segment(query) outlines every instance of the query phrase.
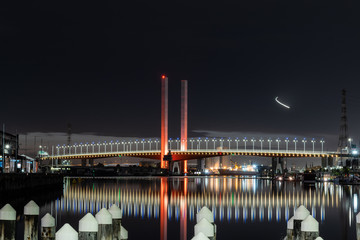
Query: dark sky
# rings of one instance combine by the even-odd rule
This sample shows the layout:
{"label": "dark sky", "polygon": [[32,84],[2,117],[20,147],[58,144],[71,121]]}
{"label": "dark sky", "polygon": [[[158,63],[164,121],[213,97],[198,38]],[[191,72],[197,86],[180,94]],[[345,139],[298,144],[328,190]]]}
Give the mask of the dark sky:
{"label": "dark sky", "polygon": [[[180,136],[180,79],[189,80],[189,136],[201,135],[197,131],[242,132],[252,132],[309,136],[335,136],[339,133],[341,88],[348,89],[348,104],[349,132],[355,139],[359,134],[360,80],[360,8],[355,1],[291,1],[287,0],[229,1],[112,1],[90,2],[66,1],[3,1],[0,5],[0,61],[1,93],[3,102],[1,118],[10,131],[27,132],[65,132],[69,121],[75,133],[92,132],[100,135],[153,137],[160,135],[160,75],[165,72],[169,77],[170,112],[169,135],[175,137]],[[288,110],[275,103],[275,96],[292,107]]]}

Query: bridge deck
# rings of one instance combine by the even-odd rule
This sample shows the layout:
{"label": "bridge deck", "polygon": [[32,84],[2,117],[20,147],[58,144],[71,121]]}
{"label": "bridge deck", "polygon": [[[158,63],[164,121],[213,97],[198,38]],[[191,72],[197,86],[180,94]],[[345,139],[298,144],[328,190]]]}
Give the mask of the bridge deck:
{"label": "bridge deck", "polygon": [[[299,158],[328,157],[340,157],[340,154],[334,152],[332,153],[316,151],[307,152],[297,151],[260,151],[230,150],[198,150],[176,151],[171,152],[174,161],[189,160],[198,159],[202,158],[222,156],[233,155],[249,156],[266,157],[276,157]],[[41,160],[62,159],[97,159],[101,158],[124,157],[122,156],[132,157],[154,159],[160,160],[160,151],[134,151],[132,152],[128,151],[126,152],[112,152],[73,154],[58,155],[42,157]]]}

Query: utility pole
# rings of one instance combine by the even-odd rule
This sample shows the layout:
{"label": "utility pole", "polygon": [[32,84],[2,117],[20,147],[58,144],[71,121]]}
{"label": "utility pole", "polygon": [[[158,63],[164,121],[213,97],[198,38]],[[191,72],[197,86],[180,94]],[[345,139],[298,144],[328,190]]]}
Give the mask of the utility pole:
{"label": "utility pole", "polygon": [[71,140],[72,128],[71,123],[68,123],[68,127],[67,131],[68,129],[67,134],[68,134],[67,139],[67,145],[69,146],[71,144]]}
{"label": "utility pole", "polygon": [[3,124],[3,128],[2,141],[2,169],[4,173],[5,165],[5,124]]}

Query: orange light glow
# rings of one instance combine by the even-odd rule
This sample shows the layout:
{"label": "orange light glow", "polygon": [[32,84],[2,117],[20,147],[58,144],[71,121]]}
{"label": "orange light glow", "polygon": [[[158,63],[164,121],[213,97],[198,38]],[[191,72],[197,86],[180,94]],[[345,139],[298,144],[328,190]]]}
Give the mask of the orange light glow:
{"label": "orange light glow", "polygon": [[166,79],[164,78],[167,76],[163,75],[161,77],[162,79]]}

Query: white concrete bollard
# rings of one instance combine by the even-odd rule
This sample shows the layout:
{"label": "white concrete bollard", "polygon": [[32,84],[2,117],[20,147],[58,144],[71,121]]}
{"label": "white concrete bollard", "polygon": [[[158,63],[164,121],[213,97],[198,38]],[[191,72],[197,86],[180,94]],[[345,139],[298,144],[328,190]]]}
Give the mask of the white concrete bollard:
{"label": "white concrete bollard", "polygon": [[318,236],[319,238],[319,224],[317,220],[315,219],[310,215],[306,218],[306,219],[302,221],[301,226],[300,240],[315,240]]}
{"label": "white concrete bollard", "polygon": [[198,233],[198,234],[194,236],[191,240],[208,240],[210,239],[201,232]]}
{"label": "white concrete bollard", "polygon": [[357,240],[360,240],[360,211],[356,216],[356,228]]}
{"label": "white concrete bollard", "polygon": [[70,225],[66,223],[56,232],[56,236],[55,239],[58,240],[78,240],[78,234]]}
{"label": "white concrete bollard", "polygon": [[301,222],[310,215],[310,212],[302,205],[300,205],[296,210],[294,216],[293,236],[294,238],[295,239],[300,236],[301,226]]}
{"label": "white concrete bollard", "polygon": [[54,240],[55,238],[55,230],[56,232],[55,223],[55,218],[53,217],[48,213],[41,219],[41,239],[44,240]]}
{"label": "white concrete bollard", "polygon": [[294,235],[294,217],[292,217],[288,220],[287,225],[287,234],[286,239],[289,240],[295,240]]}
{"label": "white concrete bollard", "polygon": [[108,211],[106,208],[102,208],[95,216],[98,223],[98,235],[97,239],[100,240],[112,240],[113,235],[112,222],[112,216]]}
{"label": "white concrete bollard", "polygon": [[319,237],[318,237],[314,240],[323,240],[323,238]]}
{"label": "white concrete bollard", "polygon": [[121,225],[120,236],[120,240],[127,240],[128,238],[128,231],[122,226]]}
{"label": "white concrete bollard", "polygon": [[194,227],[194,235],[196,235],[200,233],[201,232],[211,240],[214,240],[215,238],[215,230],[214,225],[209,222],[206,218],[202,218]]}
{"label": "white concrete bollard", "polygon": [[79,222],[79,240],[97,240],[98,228],[98,223],[94,216],[90,213],[87,213]]}
{"label": "white concrete bollard", "polygon": [[0,210],[0,239],[3,240],[15,240],[16,222],[16,212],[14,208],[9,204],[7,204],[1,209]]}
{"label": "white concrete bollard", "polygon": [[121,209],[116,205],[114,203],[108,210],[112,216],[113,235],[113,240],[119,240],[120,238],[121,227],[122,213]]}
{"label": "white concrete bollard", "polygon": [[24,239],[29,240],[38,240],[38,222],[39,210],[39,206],[32,200],[24,206],[24,227],[25,225],[24,232]]}
{"label": "white concrete bollard", "polygon": [[214,216],[212,211],[205,206],[196,214],[196,217],[197,223],[203,219],[204,218],[214,226],[214,235],[213,239],[216,239],[216,226],[214,222]]}
{"label": "white concrete bollard", "polygon": [[214,219],[212,211],[208,209],[208,208],[204,206],[196,215],[196,217],[197,223],[203,219],[201,218],[206,218],[210,223],[214,223]]}

